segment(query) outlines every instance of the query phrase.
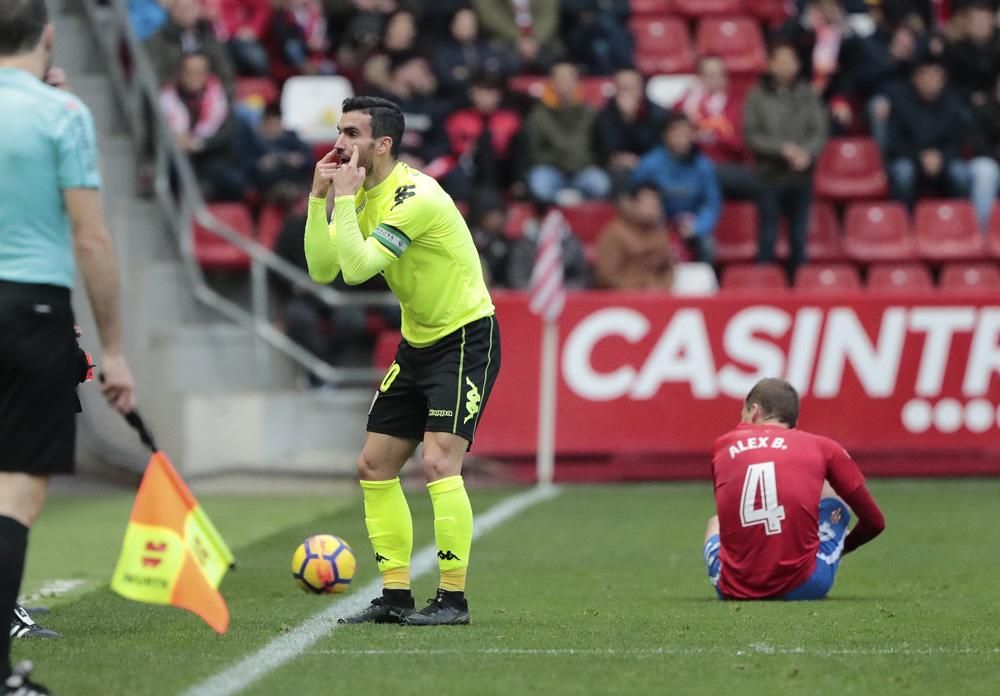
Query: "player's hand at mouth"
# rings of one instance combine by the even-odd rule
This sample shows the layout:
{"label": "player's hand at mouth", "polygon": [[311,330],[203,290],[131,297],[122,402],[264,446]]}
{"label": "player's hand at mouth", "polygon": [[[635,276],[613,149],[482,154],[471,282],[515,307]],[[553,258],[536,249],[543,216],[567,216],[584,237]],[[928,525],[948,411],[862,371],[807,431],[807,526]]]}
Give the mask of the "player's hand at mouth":
{"label": "player's hand at mouth", "polygon": [[341,166],[342,153],[335,149],[330,151],[320,160],[317,163],[314,170],[314,177],[312,185],[311,196],[318,198],[326,198],[333,180],[333,175],[337,169]]}
{"label": "player's hand at mouth", "polygon": [[358,148],[355,144],[352,149],[352,153],[349,161],[340,165],[332,174],[332,183],[335,197],[348,195],[353,196],[360,188],[366,178],[366,169],[362,166],[358,166],[359,156]]}

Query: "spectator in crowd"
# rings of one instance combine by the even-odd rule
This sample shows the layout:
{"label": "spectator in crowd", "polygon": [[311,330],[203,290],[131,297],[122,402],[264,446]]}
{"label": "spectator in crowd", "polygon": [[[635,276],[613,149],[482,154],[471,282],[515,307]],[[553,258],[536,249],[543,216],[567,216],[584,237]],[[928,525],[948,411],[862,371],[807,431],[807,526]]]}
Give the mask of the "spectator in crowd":
{"label": "spectator in crowd", "polygon": [[203,52],[188,53],[182,58],[176,81],[163,88],[160,94],[160,107],[180,149],[189,156],[205,197],[209,200],[242,200],[247,190],[247,181],[240,167],[236,166],[233,157],[233,143],[235,124],[227,96],[219,78],[211,72],[209,58]]}
{"label": "spectator in crowd", "polygon": [[217,38],[226,43],[236,70],[241,74],[256,76],[269,76],[269,66],[266,52],[261,41],[270,19],[271,7],[269,0],[202,0],[203,13],[215,26]]}
{"label": "spectator in crowd", "polygon": [[480,36],[478,18],[471,8],[465,7],[455,12],[449,23],[450,34],[435,45],[432,62],[435,75],[442,93],[447,96],[464,95],[477,75],[489,74],[507,77],[517,70],[517,59],[488,42]]}
{"label": "spectator in crowd", "polygon": [[273,77],[280,81],[301,74],[333,73],[332,63],[327,58],[329,47],[326,31],[326,21],[319,0],[276,0],[264,36],[263,43],[267,51]]}
{"label": "spectator in crowd", "polygon": [[758,201],[760,223],[758,263],[774,262],[780,215],[788,218],[790,243],[788,271],[791,278],[804,261],[812,194],[814,164],[826,141],[828,128],[826,113],[822,103],[810,84],[799,76],[799,59],[793,45],[777,42],[771,48],[769,54],[769,72],[761,77],[748,96],[744,110],[744,138],[755,159],[755,172],[760,186]]}
{"label": "spectator in crowd", "polygon": [[524,132],[530,169],[528,173],[528,187],[532,196],[540,202],[567,204],[578,202],[581,197],[591,199],[605,198],[609,191],[610,183],[607,173],[598,166],[593,144],[593,130],[596,114],[581,98],[578,72],[574,64],[562,62],[553,66],[548,87],[542,100],[531,111],[525,121]]}
{"label": "spectator in crowd", "polygon": [[723,196],[728,199],[745,199],[756,200],[758,189],[756,181],[748,165],[748,153],[742,136],[743,120],[743,101],[731,93],[726,66],[721,57],[713,55],[705,55],[698,60],[698,81],[678,101],[675,108],[686,116],[695,128],[697,143],[700,149],[714,164],[716,174]]}
{"label": "spectator in crowd", "polygon": [[632,175],[632,185],[651,185],[659,191],[667,220],[677,231],[694,260],[711,264],[714,260],[714,231],[721,213],[722,199],[712,162],[695,147],[694,130],[686,116],[675,112],[669,114],[662,135],[663,143],[644,156]]}
{"label": "spectator in crowd", "polygon": [[588,73],[596,75],[609,75],[632,66],[633,43],[627,22],[630,10],[629,0],[562,0],[558,3],[561,11],[561,34],[565,36],[569,56],[575,62],[586,66]]}
{"label": "spectator in crowd", "polygon": [[939,196],[964,196],[968,189],[968,167],[960,158],[960,151],[965,139],[967,121],[962,101],[947,89],[947,77],[941,62],[930,56],[925,56],[917,67],[907,88],[894,95],[890,114],[887,141],[888,170],[893,197],[912,208],[921,189],[927,189]]}
{"label": "spectator in crowd", "polygon": [[513,289],[527,289],[530,285],[532,275],[537,257],[537,243],[542,226],[546,224],[559,224],[562,237],[561,250],[564,269],[564,286],[570,289],[587,289],[592,285],[583,244],[570,228],[560,213],[557,218],[531,219],[524,225],[521,237],[516,241],[511,249],[507,272],[508,286]]}
{"label": "spectator in crowd", "polygon": [[166,5],[169,17],[167,22],[147,40],[145,45],[161,85],[175,79],[183,56],[197,51],[209,59],[211,70],[221,82],[227,95],[232,95],[234,86],[234,71],[227,49],[216,37],[214,29],[209,21],[202,16],[199,0],[170,0]]}
{"label": "spectator in crowd", "polygon": [[494,75],[484,75],[476,78],[469,90],[470,108],[460,110],[450,115],[444,124],[450,145],[450,154],[439,179],[446,190],[456,199],[469,201],[475,189],[508,189],[512,181],[512,158],[515,140],[521,127],[521,119],[517,113],[503,106],[504,94],[502,79]]}
{"label": "spectator in crowd", "polygon": [[[864,106],[872,136],[885,154],[888,122],[892,94],[905,87],[918,57],[927,51],[927,39],[907,24],[891,24],[882,11],[876,14],[876,30],[869,36],[851,35],[844,40],[840,53],[840,76],[838,81],[841,96],[850,96]],[[833,116],[843,128],[858,119],[851,111],[847,101],[839,98],[833,105]]]}
{"label": "spectator in crowd", "polygon": [[628,68],[617,71],[614,76],[615,94],[605,105],[597,117],[594,131],[599,161],[609,170],[616,192],[626,189],[632,171],[642,156],[658,144],[667,116],[666,111],[646,97],[644,80],[638,71]]}
{"label": "spectator in crowd", "polygon": [[517,55],[520,62],[519,71],[525,73],[545,73],[561,55],[562,49],[559,39],[559,3],[554,0],[472,0],[481,25],[491,37],[497,39],[510,51]]}
{"label": "spectator in crowd", "polygon": [[389,16],[386,22],[383,38],[379,49],[366,60],[363,68],[364,80],[370,88],[381,89],[387,89],[391,80],[390,74],[392,65],[396,60],[414,53],[417,33],[417,26],[415,16],[407,11],[398,11]]}
{"label": "spectator in crowd", "polygon": [[778,39],[794,45],[798,53],[804,76],[819,94],[825,94],[838,69],[839,55],[842,42],[849,32],[844,8],[840,0],[809,0],[799,15],[788,20],[779,30],[777,34]]}
{"label": "spectator in crowd", "polygon": [[447,105],[435,97],[436,83],[426,59],[416,53],[395,56],[390,71],[390,81],[386,90],[375,93],[398,103],[404,115],[406,128],[400,146],[400,159],[436,178],[440,175],[447,160],[439,159],[447,156],[449,148],[443,125],[447,111]]}
{"label": "spectator in crowd", "polygon": [[508,287],[507,273],[512,243],[506,234],[507,214],[508,205],[500,193],[493,189],[481,189],[473,195],[469,218],[471,234],[480,257],[486,282],[490,288],[503,288]]}
{"label": "spectator in crowd", "polygon": [[618,216],[604,228],[598,240],[594,268],[595,283],[597,287],[615,290],[654,290],[669,291],[672,287],[676,259],[664,218],[659,189],[647,184],[641,184],[632,190],[619,195],[617,200]]}
{"label": "spectator in crowd", "polygon": [[[363,307],[347,305],[331,308],[311,293],[303,291],[278,274],[272,274],[270,278],[279,310],[279,324],[292,341],[308,350],[312,355],[333,365],[342,364],[346,353],[353,347],[363,343],[367,337],[366,313]],[[305,215],[292,215],[287,218],[275,242],[274,252],[283,259],[303,271],[307,272],[303,240],[303,231],[306,221]],[[331,284],[337,290],[347,292],[355,290],[357,286],[349,286],[340,277]],[[321,387],[324,383],[320,377],[310,373],[308,377],[308,386]]]}
{"label": "spectator in crowd", "polygon": [[952,85],[975,104],[984,103],[993,91],[995,77],[1000,71],[1000,32],[997,31],[996,8],[990,0],[974,0],[963,11],[964,37],[948,43],[944,55],[944,59]]}
{"label": "spectator in crowd", "polygon": [[281,205],[288,205],[305,194],[304,187],[308,185],[313,165],[311,148],[294,132],[283,128],[280,106],[275,103],[265,107],[259,127],[255,132],[247,127],[243,129],[248,135],[236,150],[246,161],[244,169],[252,173],[253,183],[256,189],[267,201]]}
{"label": "spectator in crowd", "polygon": [[969,164],[971,179],[971,196],[981,227],[986,228],[1000,189],[1000,110],[1000,73],[994,77],[994,86],[987,99],[975,107],[970,138],[970,148],[973,158]]}
{"label": "spectator in crowd", "polygon": [[127,0],[127,11],[130,23],[139,41],[145,41],[166,23],[168,16],[166,11],[157,0]]}

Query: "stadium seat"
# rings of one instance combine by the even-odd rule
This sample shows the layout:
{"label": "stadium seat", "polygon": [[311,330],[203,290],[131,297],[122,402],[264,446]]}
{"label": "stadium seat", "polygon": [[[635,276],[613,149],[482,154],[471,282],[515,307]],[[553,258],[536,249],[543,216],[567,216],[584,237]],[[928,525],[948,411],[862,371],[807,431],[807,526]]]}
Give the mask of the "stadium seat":
{"label": "stadium seat", "polygon": [[515,240],[522,236],[525,224],[535,216],[534,206],[530,203],[514,202],[509,205],[507,209],[508,214],[505,229],[505,233],[508,238]]}
{"label": "stadium seat", "polygon": [[655,15],[662,15],[669,14],[672,9],[672,0],[630,0],[630,8],[632,16]]}
{"label": "stadium seat", "polygon": [[[248,255],[194,220],[193,227],[193,236],[195,257],[201,267],[206,270],[248,270],[250,265],[250,259]],[[207,212],[220,223],[229,227],[242,236],[249,238],[254,238],[254,225],[249,208],[244,203],[215,203],[207,205]]]}
{"label": "stadium seat", "polygon": [[724,204],[720,219],[715,231],[716,251],[716,259],[721,263],[747,261],[756,257],[758,244],[758,213],[754,203],[729,201]]}
{"label": "stadium seat", "polygon": [[602,230],[617,214],[614,204],[607,201],[587,201],[574,206],[568,206],[561,209],[567,223],[576,236],[586,245],[596,242]]}
{"label": "stadium seat", "polygon": [[854,203],[849,205],[845,217],[845,227],[844,248],[849,258],[860,263],[868,263],[882,261],[902,261],[914,258],[915,247],[912,235],[909,231],[909,223],[904,205],[894,202],[881,203]]}
{"label": "stadium seat", "polygon": [[922,259],[935,262],[960,261],[980,261],[986,253],[986,245],[983,234],[979,230],[973,207],[968,200],[925,200],[918,202],[915,213],[915,223],[917,252]]}
{"label": "stadium seat", "polygon": [[710,296],[716,294],[719,288],[718,281],[714,270],[710,264],[698,262],[682,262],[676,264],[674,268],[674,277],[671,293],[676,296]]}
{"label": "stadium seat", "polygon": [[[811,205],[808,232],[806,254],[807,259],[816,262],[838,262],[846,260],[838,222],[835,210],[828,202],[818,201]],[[786,226],[782,219],[782,225],[776,245],[776,256],[782,259],[787,258],[789,251],[789,245]]]}
{"label": "stadium seat", "polygon": [[378,333],[375,339],[375,343],[373,353],[373,366],[377,369],[387,369],[392,363],[395,358],[395,354],[399,344],[402,339],[400,332],[391,330],[383,330]]}
{"label": "stadium seat", "polygon": [[994,258],[1000,258],[1000,205],[995,205],[991,214],[988,225],[988,232],[987,242],[990,252]]}
{"label": "stadium seat", "polygon": [[274,81],[270,78],[242,77],[235,80],[235,93],[236,101],[245,103],[255,108],[260,109],[269,104],[278,101],[279,95],[278,89]]}
{"label": "stadium seat", "polygon": [[836,292],[857,290],[861,288],[860,276],[856,267],[849,264],[807,264],[798,270],[795,281],[795,287],[796,291],[815,292]]}
{"label": "stadium seat", "polygon": [[349,80],[341,76],[295,76],[285,82],[281,96],[281,106],[284,127],[296,131],[306,142],[313,143],[336,140],[337,126],[343,100],[354,95],[353,88]]}
{"label": "stadium seat", "polygon": [[1000,292],[1000,269],[995,263],[951,263],[943,266],[940,282],[941,291],[964,292],[984,292],[995,293]]}
{"label": "stadium seat", "polygon": [[643,73],[647,75],[663,73],[691,73],[694,67],[694,59],[689,32],[683,19],[676,17],[634,17],[629,23],[635,42],[634,54],[636,67]]}
{"label": "stadium seat", "polygon": [[730,73],[740,75],[757,74],[763,71],[767,64],[767,58],[763,33],[756,19],[745,16],[722,18],[707,18],[700,21],[697,28],[695,44],[698,55],[712,54],[720,56],[724,61]]}
{"label": "stadium seat", "polygon": [[312,143],[312,154],[314,161],[318,161],[324,157],[335,145],[335,141],[323,141],[323,142]]}
{"label": "stadium seat", "polygon": [[865,198],[884,198],[888,191],[887,177],[880,153],[874,139],[859,137],[831,138],[818,158],[815,176],[815,190],[819,197],[842,201]]}
{"label": "stadium seat", "polygon": [[778,265],[763,265],[737,264],[727,266],[722,273],[721,289],[725,292],[766,291],[783,291],[787,289],[786,275],[784,270]]}
{"label": "stadium seat", "polygon": [[764,22],[772,27],[776,27],[792,16],[795,8],[795,3],[787,0],[744,0],[744,10],[749,14]]}
{"label": "stadium seat", "polygon": [[672,0],[672,9],[674,13],[693,19],[697,19],[707,16],[718,16],[723,15],[728,16],[741,14],[743,4],[742,0]]}
{"label": "stadium seat", "polygon": [[876,264],[870,267],[868,273],[867,288],[872,291],[887,292],[925,292],[933,289],[933,283],[929,270],[925,264],[916,262],[894,263]]}
{"label": "stadium seat", "polygon": [[691,74],[678,74],[676,75],[657,75],[650,78],[647,83],[646,92],[648,98],[655,103],[666,109],[672,109],[684,94],[698,81],[698,76]]}
{"label": "stadium seat", "polygon": [[264,246],[273,250],[288,213],[280,207],[268,204],[261,209],[258,221],[257,230],[257,240]]}

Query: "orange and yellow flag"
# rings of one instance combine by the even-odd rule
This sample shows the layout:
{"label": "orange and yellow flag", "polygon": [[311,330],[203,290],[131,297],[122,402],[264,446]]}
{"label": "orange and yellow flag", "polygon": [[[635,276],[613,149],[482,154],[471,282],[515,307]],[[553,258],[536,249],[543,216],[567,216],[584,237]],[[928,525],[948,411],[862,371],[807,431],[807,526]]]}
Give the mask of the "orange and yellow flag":
{"label": "orange and yellow flag", "polygon": [[234,561],[232,553],[183,480],[163,453],[156,450],[150,459],[136,496],[119,559],[111,583],[112,590],[127,598],[148,603],[173,605],[193,612],[219,633],[225,633],[229,624],[229,611],[217,587]]}

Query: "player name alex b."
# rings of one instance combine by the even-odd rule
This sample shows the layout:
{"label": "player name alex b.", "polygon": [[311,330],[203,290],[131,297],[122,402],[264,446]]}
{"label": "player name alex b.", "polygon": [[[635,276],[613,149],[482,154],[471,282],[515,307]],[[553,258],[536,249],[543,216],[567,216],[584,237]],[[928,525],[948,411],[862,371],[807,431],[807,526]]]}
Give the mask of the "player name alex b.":
{"label": "player name alex b.", "polygon": [[787,446],[783,437],[751,437],[746,440],[739,440],[729,447],[729,452],[730,458],[734,458],[736,455],[746,451],[767,448],[785,450]]}

